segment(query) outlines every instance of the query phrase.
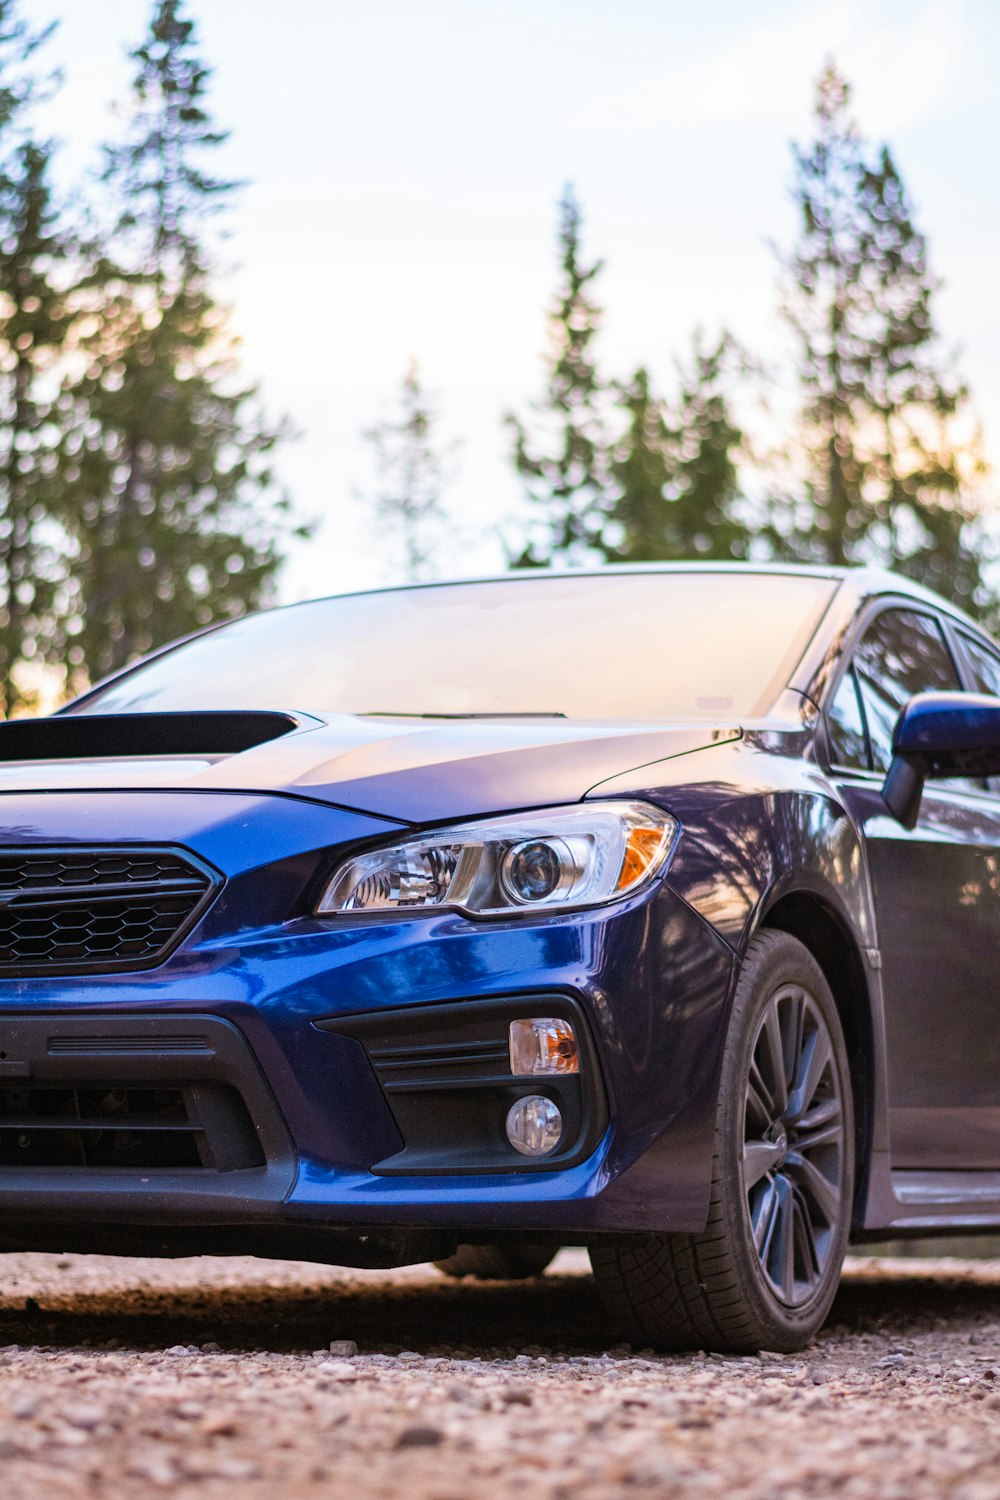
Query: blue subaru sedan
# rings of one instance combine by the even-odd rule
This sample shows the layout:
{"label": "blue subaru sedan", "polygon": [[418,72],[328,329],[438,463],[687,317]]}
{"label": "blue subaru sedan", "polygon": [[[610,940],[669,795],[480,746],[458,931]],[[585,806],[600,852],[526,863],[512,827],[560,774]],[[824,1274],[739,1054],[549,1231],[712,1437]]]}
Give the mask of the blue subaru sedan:
{"label": "blue subaru sedan", "polygon": [[379,1267],[434,1259],[450,1275],[539,1275],[562,1243],[588,1245],[598,1288],[623,1336],[661,1348],[796,1349],[812,1338],[829,1310],[848,1240],[1000,1227],[1000,654],[990,639],[956,609],[899,577],[860,571],[683,565],[527,575],[352,594],[267,612],[205,631],[123,671],[52,717],[0,725],[0,1248],[172,1255],[237,1252]]}

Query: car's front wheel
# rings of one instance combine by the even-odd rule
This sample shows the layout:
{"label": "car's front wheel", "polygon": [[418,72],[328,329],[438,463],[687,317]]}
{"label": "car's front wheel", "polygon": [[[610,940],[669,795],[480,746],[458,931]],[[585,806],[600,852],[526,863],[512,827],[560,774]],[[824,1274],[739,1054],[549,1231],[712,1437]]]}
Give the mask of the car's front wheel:
{"label": "car's front wheel", "polygon": [[723,1060],[709,1216],[704,1232],[694,1235],[653,1235],[590,1249],[594,1273],[613,1319],[631,1340],[664,1348],[696,1348],[750,1352],[765,1349],[791,1351],[807,1345],[824,1321],[835,1293],[849,1233],[854,1166],[852,1097],[845,1043],[835,1002],[820,968],[804,946],[786,933],[764,930],[751,941],[741,969]]}

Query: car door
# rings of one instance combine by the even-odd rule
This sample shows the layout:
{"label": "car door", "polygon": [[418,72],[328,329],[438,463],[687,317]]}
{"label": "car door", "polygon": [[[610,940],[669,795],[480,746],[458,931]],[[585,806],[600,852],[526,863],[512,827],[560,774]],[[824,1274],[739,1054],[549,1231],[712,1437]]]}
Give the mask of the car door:
{"label": "car door", "polygon": [[887,813],[879,791],[891,758],[892,730],[901,707],[917,692],[974,686],[966,660],[961,679],[956,661],[962,661],[952,628],[931,610],[915,604],[879,605],[867,619],[827,710],[827,727],[833,769],[845,800],[864,832],[875,906],[884,998],[892,1165],[900,1169],[1000,1168],[1000,799],[986,782],[927,782],[916,827],[909,832]]}

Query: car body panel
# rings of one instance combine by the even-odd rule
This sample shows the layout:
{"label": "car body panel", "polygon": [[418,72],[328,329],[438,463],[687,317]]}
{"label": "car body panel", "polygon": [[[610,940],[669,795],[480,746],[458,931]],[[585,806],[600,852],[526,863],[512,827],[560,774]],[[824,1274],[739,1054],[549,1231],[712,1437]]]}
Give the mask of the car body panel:
{"label": "car body panel", "polygon": [[0,793],[64,789],[115,791],[124,788],[174,787],[197,792],[279,792],[362,811],[377,809],[377,816],[405,823],[428,823],[579,800],[592,785],[628,767],[687,755],[704,746],[739,738],[739,728],[704,724],[619,724],[539,719],[528,722],[391,720],[335,714],[322,721],[312,716],[296,731],[232,755],[132,757],[0,764]]}
{"label": "car body panel", "polygon": [[[496,922],[443,913],[432,917],[331,922],[306,914],[281,920],[312,881],[326,849],[388,831],[383,823],[285,797],[134,793],[94,795],[82,820],[79,800],[66,793],[5,798],[0,837],[49,844],[77,821],[81,840],[90,842],[95,818],[108,836],[126,837],[138,826],[198,854],[226,875],[226,885],[189,940],[159,968],[140,974],[0,980],[0,1050],[9,1050],[18,1014],[59,1015],[174,1017],[208,1012],[236,1027],[264,1071],[292,1138],[298,1162],[295,1186],[282,1201],[250,1203],[254,1223],[367,1223],[373,1215],[396,1224],[448,1224],[460,1204],[467,1224],[562,1226],[568,1231],[630,1229],[662,1215],[664,1227],[689,1228],[704,1220],[710,1171],[714,1091],[733,967],[730,947],[661,881],[651,893],[614,910]],[[590,1160],[569,1172],[484,1179],[374,1177],[368,1168],[401,1146],[392,1117],[359,1044],[313,1024],[361,1012],[555,990],[581,998],[599,1041],[615,1122]],[[120,1193],[108,1199],[99,1183],[73,1193],[79,1210],[99,1219],[121,1215]],[[11,1177],[0,1174],[0,1195],[8,1232],[23,1206]],[[208,1196],[201,1211],[218,1223],[240,1217],[240,1206]],[[189,1182],[180,1219],[198,1220],[198,1188]],[[144,1218],[141,1193],[128,1206],[132,1221]],[[32,1213],[59,1213],[34,1193]],[[676,1163],[665,1192],[663,1162]],[[661,996],[653,1013],[643,1001],[653,992]],[[153,1194],[148,1212],[163,1213],[163,1203]]]}
{"label": "car body panel", "polygon": [[[769,715],[740,723],[415,720],[328,714],[297,704],[298,728],[233,755],[135,756],[0,765],[0,846],[152,842],[187,850],[220,872],[224,884],[192,932],[162,964],[143,973],[0,978],[0,1040],[18,1041],[18,1018],[171,1021],[210,1015],[241,1038],[286,1130],[295,1170],[278,1192],[225,1193],[190,1174],[169,1193],[155,1182],[135,1184],[131,1198],[96,1175],[72,1188],[76,1221],[153,1226],[165,1245],[193,1226],[274,1231],[281,1253],[312,1253],[306,1233],[388,1226],[474,1235],[517,1231],[580,1236],[641,1231],[700,1231],[707,1215],[720,1061],[739,964],[755,933],[799,900],[832,922],[849,957],[858,1023],[851,1036],[864,1167],[854,1217],[861,1235],[1000,1224],[1000,1155],[992,1146],[1000,1116],[995,938],[1000,916],[1000,801],[931,790],[912,837],[887,817],[877,776],[838,777],[823,751],[823,709],[865,609],[878,598],[914,599],[975,631],[962,615],[892,575],[820,571],[839,583],[819,628]],[[346,1032],[351,1018],[384,1014],[398,1024],[430,1005],[463,1010],[490,999],[542,1005],[547,995],[578,1005],[595,1045],[608,1124],[586,1159],[559,1170],[394,1174],[379,1167],[402,1148],[398,1120],[365,1047]],[[457,912],[314,915],[319,894],[346,852],[397,839],[403,830],[585,800],[641,799],[671,812],[681,829],[669,867],[639,894],[590,910],[477,918]],[[70,1240],[61,1190],[0,1169],[1,1236],[27,1245],[35,1220]],[[943,905],[960,951],[938,939]]]}

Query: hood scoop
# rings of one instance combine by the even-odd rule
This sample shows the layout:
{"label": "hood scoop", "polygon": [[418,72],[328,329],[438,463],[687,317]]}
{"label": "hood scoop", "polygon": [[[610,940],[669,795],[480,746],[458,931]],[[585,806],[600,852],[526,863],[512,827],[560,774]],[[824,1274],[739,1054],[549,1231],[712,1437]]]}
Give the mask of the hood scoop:
{"label": "hood scoop", "polygon": [[137,712],[116,715],[60,714],[45,718],[16,720],[0,723],[0,762],[58,761],[114,758],[234,755],[281,737],[304,726],[300,718],[290,713],[257,711]]}

